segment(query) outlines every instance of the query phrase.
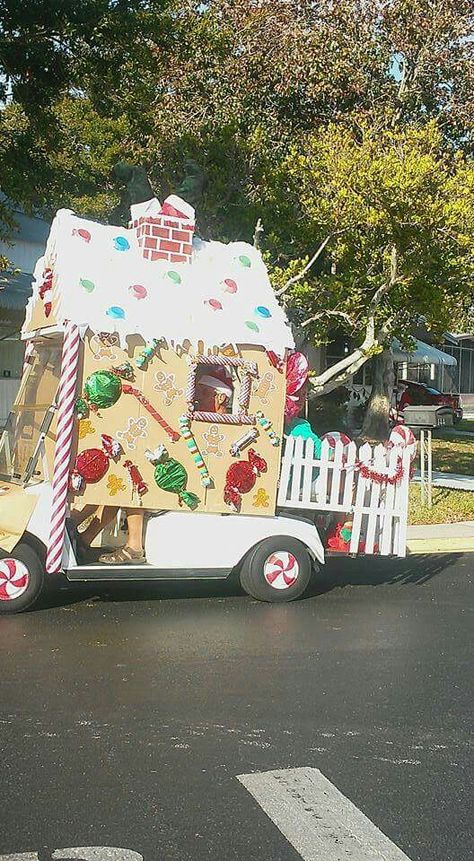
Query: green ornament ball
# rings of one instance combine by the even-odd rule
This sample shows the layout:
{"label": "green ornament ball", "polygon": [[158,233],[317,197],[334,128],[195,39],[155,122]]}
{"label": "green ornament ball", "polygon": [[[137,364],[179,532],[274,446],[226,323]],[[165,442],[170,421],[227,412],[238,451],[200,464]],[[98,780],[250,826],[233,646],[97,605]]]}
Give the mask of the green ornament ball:
{"label": "green ornament ball", "polygon": [[110,371],[101,370],[93,372],[87,379],[84,386],[85,395],[88,402],[100,408],[106,408],[111,406],[116,403],[119,398],[122,391],[122,386],[120,378]]}

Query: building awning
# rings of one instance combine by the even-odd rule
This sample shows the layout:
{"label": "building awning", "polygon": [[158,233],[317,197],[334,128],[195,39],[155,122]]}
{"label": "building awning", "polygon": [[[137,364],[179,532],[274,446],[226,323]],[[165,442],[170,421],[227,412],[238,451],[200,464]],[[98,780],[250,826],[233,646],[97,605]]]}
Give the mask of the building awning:
{"label": "building awning", "polygon": [[397,338],[392,340],[392,349],[394,361],[399,362],[405,362],[409,364],[424,365],[438,365],[457,366],[457,360],[452,356],[418,339],[414,339],[415,343],[413,351],[408,351],[403,348]]}

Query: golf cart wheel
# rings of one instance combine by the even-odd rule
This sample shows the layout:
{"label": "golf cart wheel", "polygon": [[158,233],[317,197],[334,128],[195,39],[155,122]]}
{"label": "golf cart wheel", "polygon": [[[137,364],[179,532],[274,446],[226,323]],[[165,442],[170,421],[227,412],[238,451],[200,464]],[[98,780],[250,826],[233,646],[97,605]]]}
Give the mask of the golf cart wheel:
{"label": "golf cart wheel", "polygon": [[307,549],[304,544],[294,538],[281,536],[269,538],[262,541],[252,550],[242,566],[240,577],[241,586],[249,595],[258,600],[275,603],[289,602],[301,596],[305,591],[311,578],[312,570],[311,560]]}
{"label": "golf cart wheel", "polygon": [[23,611],[35,603],[41,592],[44,584],[45,576],[44,565],[36,552],[28,543],[21,540],[10,554],[0,550],[0,615],[16,614]]}

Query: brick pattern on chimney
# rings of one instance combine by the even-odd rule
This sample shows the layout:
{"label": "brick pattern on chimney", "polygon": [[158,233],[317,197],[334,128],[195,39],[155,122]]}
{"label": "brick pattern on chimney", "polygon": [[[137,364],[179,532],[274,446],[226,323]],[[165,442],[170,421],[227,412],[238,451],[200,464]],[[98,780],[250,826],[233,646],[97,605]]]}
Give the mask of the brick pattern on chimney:
{"label": "brick pattern on chimney", "polygon": [[191,261],[192,247],[192,242],[195,224],[188,220],[164,215],[152,217],[141,217],[131,223],[131,227],[135,229],[139,245],[144,258],[152,261],[161,259],[174,263]]}

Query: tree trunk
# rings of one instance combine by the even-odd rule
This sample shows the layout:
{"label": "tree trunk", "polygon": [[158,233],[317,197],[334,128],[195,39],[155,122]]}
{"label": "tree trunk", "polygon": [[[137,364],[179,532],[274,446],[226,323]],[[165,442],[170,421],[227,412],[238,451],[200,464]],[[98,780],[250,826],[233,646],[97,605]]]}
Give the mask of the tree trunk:
{"label": "tree trunk", "polygon": [[391,349],[386,349],[381,353],[376,355],[373,360],[373,376],[372,391],[368,403],[361,434],[363,439],[385,441],[389,435],[389,417],[394,380],[393,359]]}

